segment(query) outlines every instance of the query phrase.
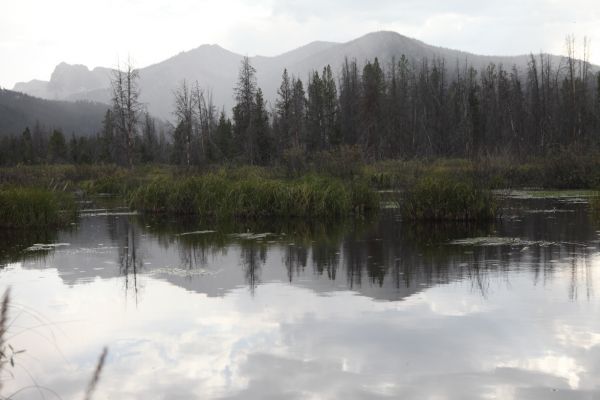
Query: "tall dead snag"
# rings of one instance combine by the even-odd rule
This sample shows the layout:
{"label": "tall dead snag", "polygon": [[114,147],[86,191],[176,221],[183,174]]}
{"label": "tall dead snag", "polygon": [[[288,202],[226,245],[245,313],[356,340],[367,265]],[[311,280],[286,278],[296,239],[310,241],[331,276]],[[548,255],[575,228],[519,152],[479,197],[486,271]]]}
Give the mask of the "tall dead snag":
{"label": "tall dead snag", "polygon": [[134,148],[135,140],[139,118],[143,109],[143,105],[139,101],[139,97],[140,93],[138,85],[139,74],[128,61],[128,63],[125,70],[121,70],[120,65],[114,70],[111,82],[112,90],[112,103],[114,115],[116,119],[116,126],[120,141],[125,151],[127,165],[132,169],[134,160]]}
{"label": "tall dead snag", "polygon": [[186,81],[184,79],[179,88],[174,92],[175,100],[175,109],[174,113],[177,119],[180,132],[175,139],[176,148],[183,147],[184,154],[177,154],[177,158],[185,157],[185,165],[189,167],[191,165],[191,161],[194,121],[195,100],[193,94]]}

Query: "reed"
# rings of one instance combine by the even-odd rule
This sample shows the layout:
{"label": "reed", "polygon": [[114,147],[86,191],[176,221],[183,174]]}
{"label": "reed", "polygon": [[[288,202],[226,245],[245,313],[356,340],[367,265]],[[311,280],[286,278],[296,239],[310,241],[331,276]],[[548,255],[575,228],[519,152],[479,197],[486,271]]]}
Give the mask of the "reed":
{"label": "reed", "polygon": [[428,177],[421,180],[403,194],[400,205],[403,218],[413,220],[446,221],[450,220],[463,221],[478,221],[494,219],[498,214],[498,205],[491,190],[479,187],[468,181],[455,181],[446,177]]}
{"label": "reed", "polygon": [[333,178],[310,176],[295,180],[284,180],[251,176],[238,179],[234,179],[221,173],[212,173],[204,175],[173,180],[165,179],[157,179],[134,190],[130,196],[130,206],[136,210],[150,213],[189,214],[208,216],[265,217],[269,216],[302,217],[335,217],[374,210],[378,207],[378,195],[365,184],[358,182],[346,182]]}
{"label": "reed", "polygon": [[0,190],[0,227],[5,228],[26,228],[56,226],[65,225],[73,219],[76,213],[76,206],[72,195],[61,192],[55,192],[38,188],[30,188],[19,187],[15,188],[9,188]]}

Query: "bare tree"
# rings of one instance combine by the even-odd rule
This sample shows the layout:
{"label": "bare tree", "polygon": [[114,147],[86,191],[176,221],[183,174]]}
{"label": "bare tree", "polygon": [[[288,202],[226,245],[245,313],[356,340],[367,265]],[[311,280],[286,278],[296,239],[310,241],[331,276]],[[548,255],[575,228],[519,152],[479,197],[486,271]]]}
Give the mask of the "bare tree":
{"label": "bare tree", "polygon": [[212,132],[214,131],[216,124],[216,108],[214,104],[211,91],[202,89],[197,81],[192,91],[193,100],[196,108],[195,113],[197,135],[200,143],[201,156],[204,161],[207,158],[209,145],[212,140]]}
{"label": "bare tree", "polygon": [[196,128],[197,135],[199,142],[202,161],[206,158],[206,143],[207,129],[205,115],[206,102],[204,94],[204,90],[200,86],[197,80],[192,90],[192,97],[193,103],[195,107],[194,114],[194,124]]}
{"label": "bare tree", "polygon": [[143,106],[139,101],[139,97],[140,93],[137,81],[139,77],[138,71],[133,68],[132,64],[128,61],[125,71],[121,69],[119,65],[114,71],[111,83],[112,89],[112,102],[114,113],[116,120],[116,127],[126,152],[127,162],[130,168],[133,166],[133,157],[135,137],[137,133],[137,127],[140,115],[143,110]]}
{"label": "bare tree", "polygon": [[188,86],[186,81],[184,79],[179,88],[174,92],[175,98],[175,109],[174,113],[183,132],[183,140],[185,149],[186,165],[191,166],[191,155],[193,135],[194,122],[195,100],[192,91]]}

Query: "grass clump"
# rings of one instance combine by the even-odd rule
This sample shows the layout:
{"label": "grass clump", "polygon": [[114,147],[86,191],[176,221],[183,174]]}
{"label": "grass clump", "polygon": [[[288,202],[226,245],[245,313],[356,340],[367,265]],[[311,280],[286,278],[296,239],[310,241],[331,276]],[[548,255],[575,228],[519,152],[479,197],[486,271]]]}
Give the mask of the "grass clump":
{"label": "grass clump", "polygon": [[336,179],[312,176],[297,180],[284,180],[252,176],[240,179],[234,179],[222,173],[213,173],[200,176],[183,178],[174,180],[164,179],[155,180],[134,190],[130,197],[130,206],[136,210],[153,213],[165,213],[183,215],[188,214],[217,217],[227,216],[244,217],[265,217],[269,216],[290,217],[336,217],[356,213],[361,213],[378,207],[377,194],[365,185],[355,182],[348,184]]}
{"label": "grass clump", "polygon": [[0,227],[5,228],[27,228],[65,225],[73,219],[76,213],[76,205],[72,196],[61,192],[54,192],[47,190],[36,188],[11,188],[0,190]]}
{"label": "grass clump", "polygon": [[459,221],[470,221],[487,220],[495,218],[498,213],[498,206],[490,190],[481,188],[468,181],[456,181],[451,179],[438,177],[428,177],[421,180],[408,190],[404,194],[400,207],[404,218],[413,220],[446,221],[452,220]]}

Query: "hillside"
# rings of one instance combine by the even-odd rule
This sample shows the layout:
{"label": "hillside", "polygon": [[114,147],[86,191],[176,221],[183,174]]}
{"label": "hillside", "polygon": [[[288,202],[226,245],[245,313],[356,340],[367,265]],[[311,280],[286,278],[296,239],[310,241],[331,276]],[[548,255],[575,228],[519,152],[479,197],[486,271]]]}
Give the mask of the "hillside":
{"label": "hillside", "polygon": [[87,101],[81,101],[73,102],[42,99],[14,91],[0,89],[0,135],[20,134],[26,126],[32,127],[37,123],[49,129],[60,129],[66,134],[75,133],[81,135],[90,135],[99,132],[104,114],[109,106],[105,104]]}

